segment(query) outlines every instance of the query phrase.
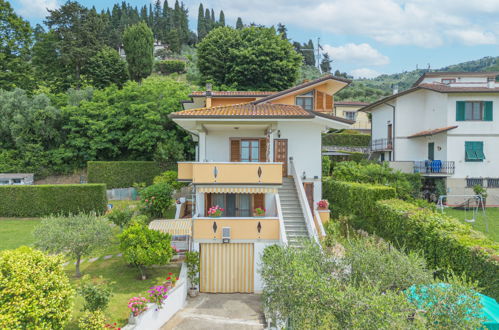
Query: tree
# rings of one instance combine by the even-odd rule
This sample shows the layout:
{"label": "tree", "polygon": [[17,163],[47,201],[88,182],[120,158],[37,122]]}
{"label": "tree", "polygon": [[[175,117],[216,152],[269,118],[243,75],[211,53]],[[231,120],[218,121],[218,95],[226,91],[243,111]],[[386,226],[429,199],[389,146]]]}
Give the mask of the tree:
{"label": "tree", "polygon": [[287,34],[287,30],[286,26],[280,23],[278,23],[277,27],[277,31],[278,33],[283,39],[288,40]]}
{"label": "tree", "polygon": [[98,217],[94,214],[85,214],[81,214],[71,215],[67,217],[59,216],[54,216],[43,219],[39,226],[35,230],[34,234],[36,239],[35,246],[50,253],[62,253],[76,260],[76,276],[81,277],[80,266],[81,258],[89,255],[98,248],[108,245],[113,236],[110,226],[106,219]]}
{"label": "tree", "polygon": [[88,9],[74,1],[68,1],[58,9],[53,10],[49,10],[49,15],[45,22],[50,29],[52,29],[57,39],[57,48],[61,55],[60,58],[63,63],[72,67],[76,86],[80,87],[80,76],[90,58],[100,50],[104,44],[105,38],[104,34],[105,30],[105,22],[99,14],[93,9]]}
{"label": "tree", "polygon": [[145,23],[141,22],[131,26],[126,29],[123,37],[127,63],[130,76],[134,81],[140,81],[151,74],[153,66],[154,58],[153,54],[154,48],[154,38],[151,30]]}
{"label": "tree", "polygon": [[16,87],[33,88],[33,78],[29,61],[30,50],[33,40],[32,30],[29,23],[15,14],[8,1],[0,0],[0,89],[12,89]]}
{"label": "tree", "polygon": [[120,249],[126,262],[136,267],[139,271],[143,280],[146,279],[145,267],[153,265],[164,265],[169,263],[173,255],[173,250],[170,244],[171,242],[171,237],[169,234],[147,228],[145,225],[138,223],[134,223],[123,231],[119,236],[120,242]]}
{"label": "tree", "polygon": [[332,68],[330,64],[334,61],[329,58],[329,54],[327,53],[323,53],[322,61],[321,61],[320,65],[322,73],[330,73]]}
{"label": "tree", "polygon": [[101,89],[113,84],[114,84],[121,88],[128,79],[127,63],[122,59],[117,51],[111,48],[106,46],[90,59],[85,72],[86,79],[95,87]]}
{"label": "tree", "polygon": [[14,250],[5,250],[0,253],[0,278],[2,294],[0,296],[0,328],[7,329],[63,329],[71,318],[75,293],[62,266],[63,260],[62,256],[48,256],[42,252],[24,246]]}
{"label": "tree", "polygon": [[244,28],[243,22],[240,16],[239,18],[238,16],[236,24],[236,29],[240,29],[239,30]]}
{"label": "tree", "polygon": [[202,3],[200,3],[198,12],[197,29],[198,40],[200,41],[204,38],[207,33],[205,19],[204,12],[204,8]]}
{"label": "tree", "polygon": [[313,41],[311,39],[307,42],[309,43],[304,43],[301,49],[304,59],[305,65],[315,66],[316,65],[315,54],[315,50]]}
{"label": "tree", "polygon": [[251,27],[239,30],[228,27],[221,27],[210,32],[198,46],[198,66],[204,81],[211,81],[220,86],[225,85],[244,90],[280,90],[288,88],[293,85],[296,80],[302,60],[301,56],[295,51],[290,43],[279,36],[273,28]]}
{"label": "tree", "polygon": [[222,9],[219,14],[219,18],[218,25],[222,27],[225,27],[226,23],[225,22],[225,15]]}

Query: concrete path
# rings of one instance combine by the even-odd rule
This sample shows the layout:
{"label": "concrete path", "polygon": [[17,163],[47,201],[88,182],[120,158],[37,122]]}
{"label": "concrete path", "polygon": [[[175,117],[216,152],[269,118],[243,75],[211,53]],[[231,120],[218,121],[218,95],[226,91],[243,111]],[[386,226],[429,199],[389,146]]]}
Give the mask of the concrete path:
{"label": "concrete path", "polygon": [[203,329],[216,330],[249,330],[264,329],[264,321],[261,300],[261,296],[254,294],[200,294],[195,298],[188,298],[187,306],[173,316],[173,318],[162,327],[161,330],[199,330]]}

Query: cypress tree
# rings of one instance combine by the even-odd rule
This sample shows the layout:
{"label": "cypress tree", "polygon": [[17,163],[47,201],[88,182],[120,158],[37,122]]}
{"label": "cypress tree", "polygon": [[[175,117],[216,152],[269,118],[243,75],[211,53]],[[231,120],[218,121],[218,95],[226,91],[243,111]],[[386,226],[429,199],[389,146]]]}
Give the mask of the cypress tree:
{"label": "cypress tree", "polygon": [[141,21],[142,21],[147,23],[148,19],[147,7],[145,4],[141,9],[140,17]]}
{"label": "cypress tree", "polygon": [[206,7],[205,14],[205,25],[207,33],[211,31],[213,28],[211,23],[210,10],[207,8]]}
{"label": "cypress tree", "polygon": [[198,41],[201,41],[207,33],[205,23],[204,8],[202,3],[200,3],[198,11],[197,31],[198,37]]}
{"label": "cypress tree", "polygon": [[214,28],[216,25],[216,21],[215,14],[213,8],[211,10],[211,16],[210,14],[212,28]]}
{"label": "cypress tree", "polygon": [[225,16],[223,10],[221,10],[219,16],[219,22],[218,22],[220,26],[224,27],[225,25]]}
{"label": "cypress tree", "polygon": [[239,18],[238,16],[236,24],[236,29],[243,29],[244,25],[243,26],[243,22],[240,16]]}
{"label": "cypress tree", "polygon": [[127,27],[123,35],[125,54],[126,52],[126,59],[128,63],[128,68],[131,79],[136,81],[140,81],[150,75],[152,71],[154,58],[153,54],[154,48],[154,38],[152,30],[143,22]]}

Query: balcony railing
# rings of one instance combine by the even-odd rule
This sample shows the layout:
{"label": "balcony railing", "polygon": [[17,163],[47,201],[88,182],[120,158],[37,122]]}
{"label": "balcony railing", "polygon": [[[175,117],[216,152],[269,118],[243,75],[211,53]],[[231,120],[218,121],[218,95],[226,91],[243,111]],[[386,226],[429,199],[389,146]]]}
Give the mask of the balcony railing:
{"label": "balcony railing", "polygon": [[432,161],[428,160],[423,161],[414,161],[414,173],[419,173],[425,175],[450,175],[454,174],[455,170],[455,161],[448,161],[434,160]]}
{"label": "balcony railing", "polygon": [[279,218],[275,217],[251,218],[229,218],[225,217],[217,218],[202,217],[193,219],[193,239],[207,239],[211,240],[215,239],[222,240],[222,234],[223,228],[230,228],[230,240],[253,240],[257,239],[268,240],[274,240],[278,241],[280,238],[280,229]]}
{"label": "balcony railing", "polygon": [[282,184],[282,163],[250,162],[178,162],[178,179],[182,181],[191,181],[196,184],[273,184],[278,185]]}
{"label": "balcony railing", "polygon": [[371,150],[374,151],[393,150],[393,138],[383,138],[381,139],[375,139],[371,141]]}

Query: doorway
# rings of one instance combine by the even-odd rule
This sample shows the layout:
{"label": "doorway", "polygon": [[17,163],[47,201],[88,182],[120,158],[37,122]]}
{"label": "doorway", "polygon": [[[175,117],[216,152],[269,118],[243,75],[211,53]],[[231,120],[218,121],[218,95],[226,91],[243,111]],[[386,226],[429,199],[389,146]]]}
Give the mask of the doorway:
{"label": "doorway", "polygon": [[429,144],[428,142],[428,160],[433,161],[435,157],[435,147],[434,142],[430,142]]}
{"label": "doorway", "polygon": [[274,142],[274,162],[282,162],[283,164],[282,170],[284,172],[282,173],[283,177],[287,177],[288,175],[288,140],[286,139],[275,139]]}

